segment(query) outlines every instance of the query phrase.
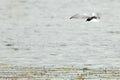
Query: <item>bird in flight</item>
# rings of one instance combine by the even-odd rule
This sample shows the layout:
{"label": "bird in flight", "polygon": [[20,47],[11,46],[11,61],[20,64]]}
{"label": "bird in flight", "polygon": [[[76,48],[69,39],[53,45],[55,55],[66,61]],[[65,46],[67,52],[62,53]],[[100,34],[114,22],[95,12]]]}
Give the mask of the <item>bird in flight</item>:
{"label": "bird in flight", "polygon": [[81,14],[76,14],[70,17],[70,19],[86,19],[84,20],[89,21],[98,22],[100,19],[99,13],[93,13],[89,15],[87,14],[79,15]]}

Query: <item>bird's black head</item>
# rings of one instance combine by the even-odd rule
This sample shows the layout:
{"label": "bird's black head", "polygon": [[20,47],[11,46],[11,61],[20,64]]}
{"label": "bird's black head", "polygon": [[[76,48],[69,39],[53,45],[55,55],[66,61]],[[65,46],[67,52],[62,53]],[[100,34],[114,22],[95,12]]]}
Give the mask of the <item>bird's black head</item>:
{"label": "bird's black head", "polygon": [[95,16],[94,16],[87,18],[86,21],[91,21],[93,19],[97,19],[97,17]]}

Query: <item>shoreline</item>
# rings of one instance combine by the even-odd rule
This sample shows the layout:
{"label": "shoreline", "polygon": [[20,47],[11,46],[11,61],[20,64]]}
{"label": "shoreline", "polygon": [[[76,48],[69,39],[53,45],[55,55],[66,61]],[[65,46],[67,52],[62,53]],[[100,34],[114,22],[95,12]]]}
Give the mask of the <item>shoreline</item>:
{"label": "shoreline", "polygon": [[97,68],[93,69],[85,67],[83,68],[79,66],[80,67],[68,66],[51,66],[35,67],[31,67],[15,66],[4,64],[0,64],[0,79],[3,80],[94,80],[92,79],[99,80],[119,80],[120,78],[120,68]]}

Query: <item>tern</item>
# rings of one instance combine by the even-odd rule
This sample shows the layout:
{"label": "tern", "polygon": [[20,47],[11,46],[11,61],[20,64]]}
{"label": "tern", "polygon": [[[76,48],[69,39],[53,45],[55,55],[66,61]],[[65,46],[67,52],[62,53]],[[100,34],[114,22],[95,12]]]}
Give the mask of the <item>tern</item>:
{"label": "tern", "polygon": [[76,14],[70,17],[70,19],[85,19],[86,21],[97,22],[101,19],[100,18],[99,13],[93,13],[91,14],[87,14],[79,15],[81,14]]}

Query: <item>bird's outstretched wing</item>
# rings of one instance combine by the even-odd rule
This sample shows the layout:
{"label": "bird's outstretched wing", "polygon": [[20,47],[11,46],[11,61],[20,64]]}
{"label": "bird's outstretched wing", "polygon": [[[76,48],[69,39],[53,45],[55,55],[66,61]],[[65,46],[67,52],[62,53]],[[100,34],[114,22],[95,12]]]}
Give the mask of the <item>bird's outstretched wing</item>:
{"label": "bird's outstretched wing", "polygon": [[96,18],[100,19],[100,13],[90,13],[92,14],[87,14],[79,15],[81,14],[76,14],[70,17],[70,19],[86,19],[93,16],[98,17]]}
{"label": "bird's outstretched wing", "polygon": [[71,15],[70,19],[86,19],[90,17],[90,16],[85,15],[87,14],[82,15],[76,14],[72,16]]}

